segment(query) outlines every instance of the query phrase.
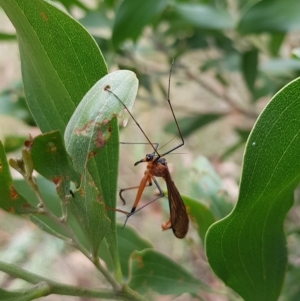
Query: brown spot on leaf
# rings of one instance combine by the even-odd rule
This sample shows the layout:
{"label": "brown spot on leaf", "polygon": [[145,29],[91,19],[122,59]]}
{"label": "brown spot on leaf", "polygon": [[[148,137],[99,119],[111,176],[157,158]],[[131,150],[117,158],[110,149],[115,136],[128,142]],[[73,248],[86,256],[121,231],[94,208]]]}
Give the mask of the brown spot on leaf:
{"label": "brown spot on leaf", "polygon": [[2,172],[3,166],[1,161],[0,164],[0,172]]}
{"label": "brown spot on leaf", "polygon": [[43,12],[40,13],[40,14],[44,20],[45,21],[46,21],[47,23],[48,19],[47,15]]}
{"label": "brown spot on leaf", "polygon": [[138,268],[142,268],[144,266],[143,259],[141,256],[134,254],[132,256],[133,261],[134,260],[135,260],[138,266]]}
{"label": "brown spot on leaf", "polygon": [[13,200],[17,199],[19,195],[18,194],[13,185],[12,187],[11,185],[10,190],[10,196],[12,200]]}
{"label": "brown spot on leaf", "polygon": [[92,126],[95,122],[96,121],[92,120],[82,126],[82,128],[75,128],[74,130],[74,134],[79,135],[84,135],[84,136],[88,134],[88,130],[92,128]]}
{"label": "brown spot on leaf", "polygon": [[26,209],[31,207],[32,206],[28,203],[23,203],[22,206],[22,208]]}
{"label": "brown spot on leaf", "polygon": [[104,141],[102,133],[101,131],[97,131],[96,136],[95,144],[97,148],[102,148],[104,146],[105,142],[105,139]]}
{"label": "brown spot on leaf", "polygon": [[52,177],[51,179],[53,183],[57,186],[59,186],[62,180],[62,176],[58,176],[56,177]]}
{"label": "brown spot on leaf", "polygon": [[29,137],[26,141],[25,139],[24,145],[26,150],[30,151],[31,147],[32,149],[33,141],[34,141],[32,136],[29,134]]}
{"label": "brown spot on leaf", "polygon": [[15,209],[13,207],[9,207],[7,211],[11,213],[15,213]]}
{"label": "brown spot on leaf", "polygon": [[96,155],[96,152],[94,151],[92,151],[88,153],[88,160]]}

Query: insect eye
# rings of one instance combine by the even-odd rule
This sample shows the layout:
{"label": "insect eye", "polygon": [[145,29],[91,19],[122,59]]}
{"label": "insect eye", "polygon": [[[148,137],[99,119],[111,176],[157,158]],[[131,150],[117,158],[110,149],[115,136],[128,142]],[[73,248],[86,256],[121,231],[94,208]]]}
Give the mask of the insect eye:
{"label": "insect eye", "polygon": [[147,154],[146,157],[146,161],[151,161],[153,159],[153,155],[151,154]]}
{"label": "insect eye", "polygon": [[165,166],[166,166],[166,160],[164,158],[160,158],[159,161],[159,163]]}

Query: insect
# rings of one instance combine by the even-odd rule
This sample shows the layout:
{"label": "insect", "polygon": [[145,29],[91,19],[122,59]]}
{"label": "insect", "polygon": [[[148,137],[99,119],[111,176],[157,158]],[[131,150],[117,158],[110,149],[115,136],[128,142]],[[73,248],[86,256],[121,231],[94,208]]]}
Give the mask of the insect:
{"label": "insect", "polygon": [[[175,184],[172,179],[166,160],[164,157],[184,145],[184,140],[181,132],[170,101],[170,88],[172,68],[175,61],[172,62],[169,74],[169,78],[167,100],[175,122],[181,140],[180,144],[163,153],[159,153],[158,149],[159,143],[152,143],[140,125],[136,120],[125,104],[122,101],[115,93],[111,91],[108,85],[104,89],[114,95],[120,102],[128,112],[131,117],[136,123],[150,145],[153,149],[152,153],[148,154],[143,158],[135,163],[134,166],[144,162],[147,163],[147,167],[141,180],[139,186],[132,187],[120,190],[119,195],[125,205],[125,200],[122,195],[123,192],[132,189],[138,189],[133,206],[130,212],[128,212],[118,209],[114,210],[127,214],[124,227],[129,217],[151,203],[164,196],[164,194],[155,177],[160,177],[164,179],[167,185],[170,213],[170,218],[165,222],[161,226],[163,230],[172,229],[174,234],[178,238],[184,238],[188,232],[189,220],[185,205]],[[145,187],[150,186],[154,182],[159,191],[159,195],[155,199],[138,209],[137,206],[140,200]]]}

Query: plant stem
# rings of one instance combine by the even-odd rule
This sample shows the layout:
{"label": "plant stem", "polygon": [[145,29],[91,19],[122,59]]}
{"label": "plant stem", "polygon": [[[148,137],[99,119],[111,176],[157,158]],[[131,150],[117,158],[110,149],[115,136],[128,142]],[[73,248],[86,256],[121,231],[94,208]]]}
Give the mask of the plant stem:
{"label": "plant stem", "polygon": [[28,289],[33,291],[33,296],[38,297],[45,296],[51,294],[57,294],[64,295],[85,297],[92,298],[98,298],[118,300],[147,301],[146,299],[136,293],[126,286],[122,287],[122,289],[119,285],[119,289],[114,291],[106,290],[101,290],[89,289],[76,286],[72,286],[55,282],[46,278],[25,270],[14,265],[1,261],[0,262],[0,270],[16,278],[19,278],[36,285]]}

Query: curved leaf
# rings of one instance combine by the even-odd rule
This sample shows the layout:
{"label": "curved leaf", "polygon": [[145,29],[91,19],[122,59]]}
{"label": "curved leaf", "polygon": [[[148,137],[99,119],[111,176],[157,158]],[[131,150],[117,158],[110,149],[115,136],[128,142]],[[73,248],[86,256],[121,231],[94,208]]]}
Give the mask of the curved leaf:
{"label": "curved leaf", "polygon": [[88,32],[76,21],[65,13],[45,1],[37,0],[0,0],[0,4],[15,27],[17,32],[21,58],[22,72],[25,93],[28,105],[37,123],[43,132],[59,129],[63,133],[66,125],[77,105],[85,94],[97,80],[107,73],[106,64],[98,47]]}
{"label": "curved leaf", "polygon": [[286,242],[283,230],[283,224],[286,214],[293,204],[293,192],[300,180],[300,162],[299,158],[300,140],[300,79],[297,79],[278,92],[259,117],[249,137],[246,148],[239,197],[236,206],[229,216],[211,226],[206,236],[206,251],[209,262],[214,271],[225,283],[236,291],[247,301],[257,300],[274,301],[278,299],[285,275],[287,260]]}
{"label": "curved leaf", "polygon": [[[82,100],[76,109],[66,128],[64,136],[67,150],[73,161],[76,170],[83,173],[89,159],[97,154],[97,153],[106,143],[110,137],[111,133],[111,127],[109,123],[115,116],[123,115],[124,107],[120,101],[116,98],[115,94],[123,101],[129,110],[131,109],[137,93],[138,83],[136,76],[133,72],[125,70],[116,71],[107,75],[97,82],[89,91]],[[105,89],[109,86],[114,95]]]}
{"label": "curved leaf", "polygon": [[282,32],[286,32],[300,29],[300,22],[298,13],[300,9],[300,2],[297,0],[274,0],[270,1],[260,1],[254,5],[247,11],[241,19],[239,25],[239,31],[244,34],[252,33],[256,32],[256,33],[268,31]]}
{"label": "curved leaf", "polygon": [[[114,214],[110,214],[108,219],[105,212],[104,204],[112,208],[116,197],[115,192],[110,185],[116,178],[116,165],[114,169],[114,174],[107,174],[111,170],[109,167],[111,159],[117,162],[117,152],[108,160],[107,154],[99,163],[98,167],[102,167],[102,173],[98,174],[100,178],[100,185],[94,180],[87,168],[89,159],[97,155],[107,143],[111,135],[118,137],[118,129],[112,125],[118,115],[122,115],[124,111],[124,105],[117,99],[116,95],[124,102],[128,109],[131,109],[137,93],[138,81],[134,73],[130,71],[123,70],[114,72],[105,76],[95,84],[85,96],[75,111],[67,126],[64,137],[67,151],[72,159],[75,170],[79,172],[81,177],[81,184],[79,188],[75,193],[75,197],[71,199],[70,204],[74,214],[81,226],[91,244],[95,255],[98,251],[98,247],[100,242],[106,233],[110,222],[114,221]],[[103,150],[113,152],[113,149],[118,149],[118,143],[114,140],[114,144]],[[108,187],[110,191],[105,196],[102,191]],[[106,90],[108,86],[115,95]],[[113,190],[114,195],[111,194]]]}

